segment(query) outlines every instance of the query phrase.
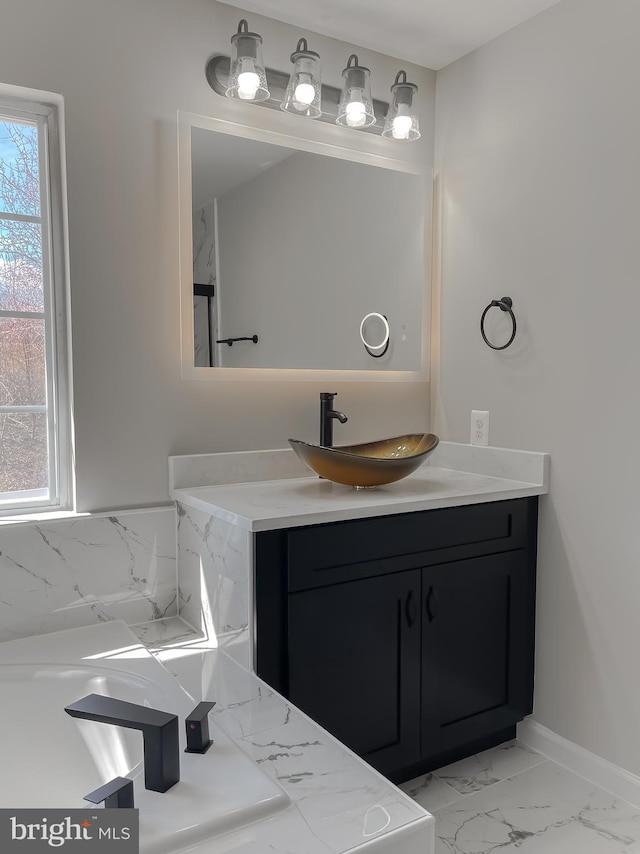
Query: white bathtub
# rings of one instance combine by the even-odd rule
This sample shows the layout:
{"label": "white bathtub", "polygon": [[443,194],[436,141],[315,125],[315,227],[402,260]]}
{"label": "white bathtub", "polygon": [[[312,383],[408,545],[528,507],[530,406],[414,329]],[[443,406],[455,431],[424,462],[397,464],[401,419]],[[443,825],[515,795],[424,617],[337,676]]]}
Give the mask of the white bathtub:
{"label": "white bathtub", "polygon": [[64,706],[92,692],[167,711],[180,717],[181,749],[184,745],[184,719],[196,704],[165,669],[141,645],[123,623],[115,622],[0,644],[0,755],[8,772],[0,776],[0,806],[9,808],[88,807],[82,796],[118,775],[134,778],[135,804],[140,810],[140,854],[169,854],[238,828],[285,808],[290,803],[288,795],[210,720],[210,734],[215,743],[205,755],[181,754],[181,780],[164,795],[144,789],[141,733],[113,726],[74,719],[64,712]]}

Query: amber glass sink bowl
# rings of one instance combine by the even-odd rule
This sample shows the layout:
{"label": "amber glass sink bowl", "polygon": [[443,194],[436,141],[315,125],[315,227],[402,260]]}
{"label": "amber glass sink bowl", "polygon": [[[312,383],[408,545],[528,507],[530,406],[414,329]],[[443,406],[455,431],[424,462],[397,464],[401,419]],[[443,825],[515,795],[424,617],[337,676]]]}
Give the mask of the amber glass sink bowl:
{"label": "amber glass sink bowl", "polygon": [[439,439],[435,434],[421,433],[400,436],[362,444],[329,448],[293,439],[288,440],[295,453],[315,472],[323,478],[337,483],[360,488],[374,487],[395,482],[409,475],[423,464],[427,457],[438,445]]}

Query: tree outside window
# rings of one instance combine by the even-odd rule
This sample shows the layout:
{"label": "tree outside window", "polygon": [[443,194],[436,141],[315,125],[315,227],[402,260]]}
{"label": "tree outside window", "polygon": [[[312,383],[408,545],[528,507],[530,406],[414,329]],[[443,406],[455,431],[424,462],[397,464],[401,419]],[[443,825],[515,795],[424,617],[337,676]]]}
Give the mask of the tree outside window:
{"label": "tree outside window", "polygon": [[47,413],[47,380],[45,294],[43,271],[43,220],[41,208],[40,142],[38,123],[0,116],[0,502],[28,497],[48,499],[49,495],[49,435]]}

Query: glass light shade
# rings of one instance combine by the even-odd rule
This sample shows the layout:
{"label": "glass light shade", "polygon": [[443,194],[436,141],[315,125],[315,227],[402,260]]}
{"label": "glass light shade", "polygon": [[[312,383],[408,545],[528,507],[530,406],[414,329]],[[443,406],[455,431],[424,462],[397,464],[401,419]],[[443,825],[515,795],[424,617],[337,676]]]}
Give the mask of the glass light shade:
{"label": "glass light shade", "polygon": [[294,65],[288,83],[284,99],[280,106],[282,110],[310,118],[317,118],[322,115],[321,104],[321,69],[320,56],[316,53],[307,49],[307,42],[304,38],[299,40],[296,51],[289,57]]}
{"label": "glass light shade", "polygon": [[232,51],[230,73],[225,95],[230,98],[257,102],[267,100],[270,96],[262,54],[262,37],[257,34],[248,32],[248,22],[244,19],[239,22],[238,31],[231,37]]}
{"label": "glass light shade", "polygon": [[418,118],[413,105],[413,97],[418,88],[416,84],[406,82],[406,72],[400,71],[397,75],[394,83],[391,88],[392,98],[385,120],[382,136],[390,139],[412,141],[418,139],[420,135]]}
{"label": "glass light shade", "polygon": [[344,82],[336,119],[336,123],[340,125],[355,128],[361,128],[373,125],[376,121],[371,95],[369,78],[370,70],[358,64],[358,56],[354,54],[349,57],[347,66],[343,71]]}

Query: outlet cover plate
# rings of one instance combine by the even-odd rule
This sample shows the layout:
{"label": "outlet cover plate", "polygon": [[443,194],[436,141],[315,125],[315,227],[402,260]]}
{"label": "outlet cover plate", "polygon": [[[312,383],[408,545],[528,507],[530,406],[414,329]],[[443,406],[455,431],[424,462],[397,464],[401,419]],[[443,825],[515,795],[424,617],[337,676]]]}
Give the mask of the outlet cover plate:
{"label": "outlet cover plate", "polygon": [[489,442],[489,411],[472,410],[471,414],[470,435],[470,443],[473,445],[488,446]]}

